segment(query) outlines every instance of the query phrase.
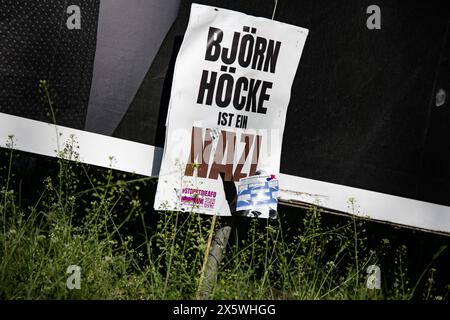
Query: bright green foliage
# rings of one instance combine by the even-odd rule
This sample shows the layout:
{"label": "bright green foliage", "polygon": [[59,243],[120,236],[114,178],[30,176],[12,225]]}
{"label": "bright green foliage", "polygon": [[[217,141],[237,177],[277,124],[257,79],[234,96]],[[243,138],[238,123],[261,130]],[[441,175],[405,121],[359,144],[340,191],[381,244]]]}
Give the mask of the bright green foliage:
{"label": "bright green foliage", "polygon": [[[14,159],[12,149],[6,152],[6,162],[1,164],[0,217],[0,299],[195,299],[211,218],[191,213],[149,212],[148,194],[141,195],[142,188],[153,182],[148,178],[128,179],[125,175],[109,170],[100,174],[92,174],[87,166],[77,162],[76,143],[73,138],[60,153],[57,173],[47,178],[36,192],[38,200],[31,206],[23,206],[20,186],[12,182],[17,178],[11,170]],[[371,290],[366,287],[366,268],[372,264],[379,264],[389,248],[389,240],[384,240],[375,248],[368,248],[363,220],[351,219],[332,227],[323,225],[319,208],[311,208],[304,216],[299,209],[298,222],[286,226],[283,215],[276,221],[252,220],[248,229],[235,226],[223,261],[220,267],[217,283],[211,297],[215,299],[408,299],[414,297],[428,299],[447,299],[447,296],[433,296],[433,277],[438,271],[429,267],[419,280],[428,284],[424,286],[408,279],[405,263],[406,247],[399,247],[391,277],[382,277],[382,290]],[[81,269],[81,290],[66,289],[66,270],[69,265],[79,265]],[[219,218],[218,227],[225,221]],[[11,148],[14,138],[10,137]]]}

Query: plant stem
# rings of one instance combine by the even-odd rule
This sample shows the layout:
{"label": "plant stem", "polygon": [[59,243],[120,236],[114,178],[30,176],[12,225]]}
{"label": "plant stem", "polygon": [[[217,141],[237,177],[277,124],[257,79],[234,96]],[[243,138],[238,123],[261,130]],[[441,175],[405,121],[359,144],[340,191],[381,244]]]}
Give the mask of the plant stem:
{"label": "plant stem", "polygon": [[212,218],[211,226],[208,237],[207,244],[205,251],[204,258],[200,275],[199,283],[197,293],[197,299],[200,299],[201,295],[202,287],[204,279],[205,271],[208,259],[208,257],[212,241],[212,238],[216,222],[217,216],[215,213]]}

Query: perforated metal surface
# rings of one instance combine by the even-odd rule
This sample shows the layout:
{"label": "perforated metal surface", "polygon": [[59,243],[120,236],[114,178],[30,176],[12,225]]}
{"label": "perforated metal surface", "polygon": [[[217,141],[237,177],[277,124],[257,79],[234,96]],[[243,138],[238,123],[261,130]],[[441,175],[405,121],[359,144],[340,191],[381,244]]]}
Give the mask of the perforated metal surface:
{"label": "perforated metal surface", "polygon": [[[42,95],[39,91],[39,80],[47,80],[54,94],[56,123],[77,128],[84,128],[92,76],[92,67],[95,53],[99,0],[79,0],[75,1],[49,0],[38,1],[34,0],[0,0],[0,111],[15,115],[43,121],[50,121],[48,114],[48,106],[43,102]],[[71,14],[67,13],[68,5],[78,5],[81,10],[81,30],[69,30],[66,23]]]}

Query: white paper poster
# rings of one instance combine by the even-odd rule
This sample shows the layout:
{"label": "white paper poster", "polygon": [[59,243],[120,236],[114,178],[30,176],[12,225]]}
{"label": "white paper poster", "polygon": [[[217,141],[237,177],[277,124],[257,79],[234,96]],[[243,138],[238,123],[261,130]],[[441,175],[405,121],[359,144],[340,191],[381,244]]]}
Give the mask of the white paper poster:
{"label": "white paper poster", "polygon": [[292,85],[308,33],[307,29],[224,9],[201,5],[193,4],[187,29],[176,63],[169,110],[166,123],[166,140],[154,206],[156,210],[168,210],[189,211],[207,214],[230,215],[230,210],[226,200],[222,178],[236,183],[242,179],[262,172],[278,178],[285,120]]}

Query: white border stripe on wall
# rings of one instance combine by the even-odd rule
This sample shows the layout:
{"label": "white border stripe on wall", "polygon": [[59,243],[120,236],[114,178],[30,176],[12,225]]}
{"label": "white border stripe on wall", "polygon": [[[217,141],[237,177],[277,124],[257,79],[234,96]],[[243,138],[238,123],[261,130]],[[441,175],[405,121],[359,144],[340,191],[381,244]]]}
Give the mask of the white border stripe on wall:
{"label": "white border stripe on wall", "polygon": [[[7,147],[8,135],[14,135],[14,148],[22,151],[39,154],[47,156],[56,157],[58,148],[57,142],[59,142],[59,150],[62,150],[66,141],[70,141],[72,134],[75,138],[79,147],[78,151],[81,162],[98,166],[116,169],[127,172],[148,176],[158,176],[162,153],[160,149],[152,146],[107,136],[61,126],[57,126],[43,122],[28,119],[7,114],[0,113],[0,147]],[[57,132],[60,137],[57,139]],[[159,152],[154,152],[157,148]]]}
{"label": "white border stripe on wall", "polygon": [[280,178],[281,193],[279,198],[287,200],[295,200],[319,205],[323,207],[376,220],[386,221],[391,223],[408,226],[440,232],[450,233],[450,207],[391,195],[372,191],[309,179],[283,174]]}
{"label": "white border stripe on wall", "polygon": [[[0,112],[0,147],[7,148],[8,136],[14,135],[14,148],[22,151],[55,157],[58,140],[60,145],[59,149],[63,148],[65,142],[73,135],[79,146],[78,152],[81,161],[88,164],[115,169],[147,176],[158,176],[163,149],[156,147],[61,126],[56,126],[46,123],[6,114]],[[439,232],[450,233],[450,207],[346,186],[308,179],[285,174],[280,175],[280,199],[291,200],[315,204],[331,209],[377,220]]]}

